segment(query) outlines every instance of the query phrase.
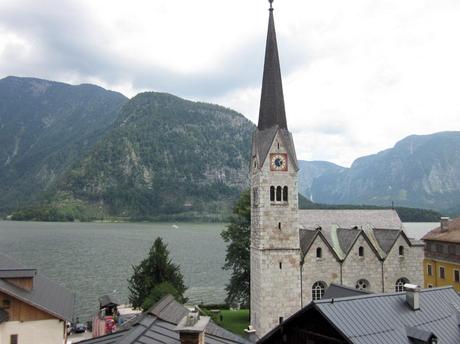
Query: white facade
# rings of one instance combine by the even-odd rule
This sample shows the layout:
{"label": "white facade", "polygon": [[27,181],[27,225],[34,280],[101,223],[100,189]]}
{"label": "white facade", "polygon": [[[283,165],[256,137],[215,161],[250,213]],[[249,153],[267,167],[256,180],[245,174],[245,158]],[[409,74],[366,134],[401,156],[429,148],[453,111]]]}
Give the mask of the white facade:
{"label": "white facade", "polygon": [[61,344],[65,343],[65,321],[54,319],[48,320],[24,321],[23,322],[15,321],[8,321],[0,324],[0,344],[10,344],[11,335],[18,335],[18,344]]}

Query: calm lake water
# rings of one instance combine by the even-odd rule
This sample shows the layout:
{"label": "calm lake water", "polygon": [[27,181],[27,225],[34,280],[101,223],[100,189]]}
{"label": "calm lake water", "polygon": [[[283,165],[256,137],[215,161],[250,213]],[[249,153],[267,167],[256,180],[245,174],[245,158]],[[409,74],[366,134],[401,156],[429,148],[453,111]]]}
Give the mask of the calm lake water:
{"label": "calm lake water", "polygon": [[[0,252],[11,256],[28,266],[37,268],[40,272],[76,293],[76,314],[82,320],[89,318],[97,309],[99,296],[116,291],[117,298],[122,302],[127,302],[128,298],[127,279],[132,275],[132,265],[136,265],[145,258],[155,238],[161,236],[168,245],[173,262],[180,265],[188,290],[186,295],[194,303],[221,303],[225,298],[225,285],[228,281],[229,273],[221,269],[224,263],[226,246],[219,234],[225,228],[225,224],[202,224],[178,223],[179,228],[173,228],[171,223],[138,224],[132,223],[121,224],[107,223],[48,223],[0,221]],[[406,223],[405,227],[408,235],[417,239],[421,238],[424,234],[438,225],[437,223]]]}
{"label": "calm lake water", "polygon": [[82,320],[90,317],[98,309],[98,296],[115,291],[120,302],[128,302],[127,280],[132,274],[132,265],[136,265],[146,257],[153,242],[159,235],[167,243],[173,262],[180,265],[188,290],[186,294],[193,303],[218,303],[225,299],[225,285],[228,281],[229,273],[221,269],[224,263],[226,245],[220,237],[220,232],[225,228],[225,224],[200,224],[178,223],[179,228],[173,228],[171,223],[140,224],[88,223],[52,223],[0,221],[0,251],[18,260],[28,266],[34,267],[51,279],[76,292],[76,314]]}

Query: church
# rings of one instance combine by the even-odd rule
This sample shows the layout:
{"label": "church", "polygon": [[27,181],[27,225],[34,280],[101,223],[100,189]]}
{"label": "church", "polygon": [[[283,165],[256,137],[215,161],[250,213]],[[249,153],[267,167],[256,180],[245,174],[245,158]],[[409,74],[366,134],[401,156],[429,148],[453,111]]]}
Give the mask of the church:
{"label": "church", "polygon": [[250,177],[251,187],[251,246],[250,250],[251,282],[251,325],[257,337],[261,337],[311,301],[321,299],[325,290],[331,283],[338,284],[368,292],[401,292],[405,283],[423,285],[423,244],[407,237],[403,229],[403,225],[395,210],[298,210],[298,165],[293,138],[287,124],[280,66],[272,5],[273,0],[270,0],[268,29],[258,125],[253,136]]}

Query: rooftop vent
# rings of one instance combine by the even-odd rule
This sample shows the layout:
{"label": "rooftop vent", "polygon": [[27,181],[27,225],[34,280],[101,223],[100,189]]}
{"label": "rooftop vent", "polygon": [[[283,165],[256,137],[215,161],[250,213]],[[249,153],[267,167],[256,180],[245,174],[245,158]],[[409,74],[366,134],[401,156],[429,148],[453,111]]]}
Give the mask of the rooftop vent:
{"label": "rooftop vent", "polygon": [[449,228],[450,217],[441,217],[441,222],[440,220],[441,228],[441,232],[446,232],[450,229]]}
{"label": "rooftop vent", "polygon": [[418,285],[410,284],[404,284],[404,288],[406,292],[406,302],[412,310],[419,310],[420,308],[420,288]]}
{"label": "rooftop vent", "polygon": [[174,330],[177,332],[179,332],[181,344],[205,344],[205,330],[211,318],[207,317],[200,317],[199,312],[191,312],[181,320]]}

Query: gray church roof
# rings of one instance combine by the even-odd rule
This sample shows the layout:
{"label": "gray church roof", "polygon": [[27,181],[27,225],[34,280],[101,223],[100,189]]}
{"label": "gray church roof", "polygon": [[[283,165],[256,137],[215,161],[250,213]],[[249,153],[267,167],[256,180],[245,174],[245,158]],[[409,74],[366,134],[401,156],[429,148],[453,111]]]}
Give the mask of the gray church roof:
{"label": "gray church roof", "polygon": [[[83,344],[128,344],[157,343],[180,344],[179,334],[174,329],[179,322],[189,313],[188,309],[176,301],[171,295],[167,295],[157,303],[147,312],[142,316],[137,318],[137,322],[128,329],[109,335],[80,342]],[[249,344],[249,342],[241,337],[230,332],[220,327],[212,321],[206,326],[205,344],[231,344],[238,343]]]}
{"label": "gray church roof", "polygon": [[407,238],[404,232],[402,223],[396,211],[392,210],[331,210],[299,210],[299,222],[301,228],[299,232],[300,241],[300,245],[303,255],[306,254],[317,235],[321,235],[336,256],[340,260],[344,260],[352,248],[358,237],[362,235],[380,259],[385,259],[387,255],[400,235],[404,237],[410,246],[424,245],[421,243]]}
{"label": "gray church roof", "polygon": [[275,27],[273,13],[273,9],[270,10],[268,29],[267,37],[263,78],[259,116],[258,129],[261,130],[267,129],[277,125],[282,129],[287,129],[284,99],[281,74]]}
{"label": "gray church roof", "polygon": [[299,210],[299,221],[301,228],[314,229],[321,227],[324,229],[331,228],[331,226],[335,225],[340,228],[351,228],[356,227],[360,229],[370,225],[375,228],[396,229],[400,230],[404,227],[396,211],[391,209],[375,210],[337,210],[333,209],[319,210],[315,209],[309,210]]}
{"label": "gray church roof", "polygon": [[[39,274],[31,274],[37,270],[28,268],[10,257],[0,254],[0,275],[5,276],[0,278],[0,292],[7,294],[26,303],[44,311],[60,319],[71,321],[72,320],[74,304],[74,294],[67,289]],[[18,277],[33,277],[33,289],[29,291],[18,287],[6,281],[5,278]]]}
{"label": "gray church roof", "polygon": [[342,285],[331,283],[327,288],[322,298],[323,299],[341,298],[346,297],[356,296],[369,294],[369,292],[349,287]]}

